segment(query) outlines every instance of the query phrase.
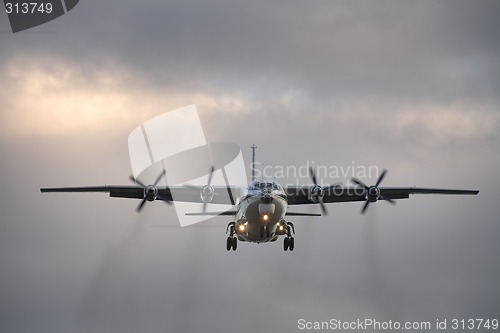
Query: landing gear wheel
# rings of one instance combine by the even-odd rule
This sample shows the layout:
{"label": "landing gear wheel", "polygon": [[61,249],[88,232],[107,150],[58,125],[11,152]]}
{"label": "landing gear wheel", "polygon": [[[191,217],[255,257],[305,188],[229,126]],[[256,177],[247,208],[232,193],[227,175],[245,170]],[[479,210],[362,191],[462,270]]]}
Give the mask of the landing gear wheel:
{"label": "landing gear wheel", "polygon": [[289,247],[290,243],[290,239],[287,237],[284,238],[284,244],[283,242],[284,247],[284,251],[287,251]]}
{"label": "landing gear wheel", "polygon": [[232,239],[232,247],[233,251],[236,251],[237,247],[237,239],[238,238],[234,237]]}
{"label": "landing gear wheel", "polygon": [[292,236],[289,240],[289,250],[292,251],[294,250],[294,239]]}
{"label": "landing gear wheel", "polygon": [[232,239],[233,238],[229,237],[227,239],[227,251],[230,251],[232,247],[233,241],[232,243]]}

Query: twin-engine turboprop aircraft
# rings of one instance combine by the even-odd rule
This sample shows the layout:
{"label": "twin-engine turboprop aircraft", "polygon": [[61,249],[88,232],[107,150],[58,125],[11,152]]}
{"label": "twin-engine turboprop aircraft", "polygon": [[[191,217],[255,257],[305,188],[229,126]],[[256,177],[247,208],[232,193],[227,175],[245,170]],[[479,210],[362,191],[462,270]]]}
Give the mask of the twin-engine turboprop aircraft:
{"label": "twin-engine turboprop aircraft", "polygon": [[[212,175],[215,170],[213,166],[209,174],[208,183],[204,186],[156,186],[166,172],[162,172],[152,185],[146,185],[133,177],[129,178],[139,186],[101,186],[81,187],[41,188],[41,192],[108,192],[113,197],[141,199],[137,211],[141,211],[147,201],[160,200],[170,204],[174,201],[203,203],[202,212],[194,213],[189,213],[185,215],[218,215],[233,216],[233,220],[227,225],[226,232],[230,234],[227,239],[227,250],[236,250],[238,241],[258,243],[274,242],[283,235],[283,247],[285,251],[294,251],[294,238],[295,230],[292,222],[287,221],[286,216],[316,216],[327,215],[326,203],[341,202],[365,201],[360,213],[364,213],[370,204],[382,200],[394,204],[396,199],[406,199],[411,194],[431,194],[474,195],[479,194],[479,190],[464,190],[410,187],[378,187],[386,175],[386,169],[381,173],[375,185],[368,186],[353,177],[352,181],[357,185],[340,185],[322,186],[318,185],[314,170],[310,168],[310,174],[313,185],[303,186],[291,186],[283,187],[275,181],[262,179],[256,180],[252,169],[252,180],[248,186],[243,192],[239,192],[236,186],[211,186]],[[291,212],[287,211],[290,205],[320,204],[322,214]],[[205,212],[207,203],[222,204],[231,204],[234,209],[222,212]],[[251,146],[254,152],[252,166],[255,165],[255,146]],[[240,198],[236,193],[244,193]]]}

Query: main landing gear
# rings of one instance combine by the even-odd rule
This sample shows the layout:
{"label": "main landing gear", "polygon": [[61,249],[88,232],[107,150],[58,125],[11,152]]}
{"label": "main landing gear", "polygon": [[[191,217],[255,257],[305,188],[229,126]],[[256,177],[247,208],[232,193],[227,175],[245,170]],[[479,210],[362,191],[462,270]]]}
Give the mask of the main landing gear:
{"label": "main landing gear", "polygon": [[295,234],[294,226],[291,222],[287,222],[287,229],[286,236],[284,239],[284,244],[283,242],[284,250],[285,251],[289,250],[292,251],[294,250],[294,238],[291,233]]}
{"label": "main landing gear", "polygon": [[236,251],[237,247],[237,238],[234,236],[235,232],[235,222],[230,222],[227,227],[226,231],[226,235],[229,230],[230,233],[228,239],[227,237],[226,247],[227,251],[230,251],[231,249],[234,251]]}
{"label": "main landing gear", "polygon": [[227,240],[227,251],[230,251],[232,249],[234,252],[237,248],[237,238],[235,237],[228,237]]}

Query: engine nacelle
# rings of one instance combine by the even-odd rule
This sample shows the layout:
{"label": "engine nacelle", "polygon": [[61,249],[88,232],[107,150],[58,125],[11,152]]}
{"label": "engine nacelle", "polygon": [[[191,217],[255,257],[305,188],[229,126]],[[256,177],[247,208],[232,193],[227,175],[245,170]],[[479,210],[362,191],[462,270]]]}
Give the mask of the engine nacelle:
{"label": "engine nacelle", "polygon": [[371,202],[375,202],[379,199],[380,195],[380,190],[379,188],[375,186],[372,186],[368,188],[366,196],[367,200],[368,200]]}
{"label": "engine nacelle", "polygon": [[316,185],[311,189],[309,197],[310,201],[317,203],[318,202],[323,199],[325,192],[324,194],[324,189],[320,186],[318,185]]}
{"label": "engine nacelle", "polygon": [[151,185],[144,187],[144,198],[148,201],[152,201],[156,200],[158,194],[158,190],[156,187],[156,186]]}
{"label": "engine nacelle", "polygon": [[214,188],[210,185],[206,185],[204,186],[203,186],[200,192],[200,197],[202,201],[202,202],[207,203],[212,201],[214,197],[215,193],[215,192]]}

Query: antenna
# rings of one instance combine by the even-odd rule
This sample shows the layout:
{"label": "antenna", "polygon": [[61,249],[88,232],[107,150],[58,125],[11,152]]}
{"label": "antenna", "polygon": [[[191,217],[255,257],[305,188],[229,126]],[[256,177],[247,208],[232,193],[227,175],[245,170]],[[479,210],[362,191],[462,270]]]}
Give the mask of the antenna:
{"label": "antenna", "polygon": [[255,149],[257,148],[254,143],[251,147],[252,151],[252,162],[251,169],[252,183],[255,179]]}

